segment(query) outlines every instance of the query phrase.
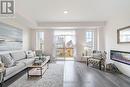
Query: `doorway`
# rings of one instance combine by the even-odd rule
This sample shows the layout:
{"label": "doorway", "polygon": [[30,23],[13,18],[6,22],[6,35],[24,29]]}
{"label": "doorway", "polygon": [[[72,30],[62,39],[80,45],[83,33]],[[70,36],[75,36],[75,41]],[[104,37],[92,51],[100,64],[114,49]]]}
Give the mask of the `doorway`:
{"label": "doorway", "polygon": [[56,59],[61,60],[74,60],[75,52],[75,32],[73,31],[68,30],[70,31],[65,30],[67,31],[62,30],[64,31],[55,31],[55,37],[54,35],[55,39],[55,53]]}

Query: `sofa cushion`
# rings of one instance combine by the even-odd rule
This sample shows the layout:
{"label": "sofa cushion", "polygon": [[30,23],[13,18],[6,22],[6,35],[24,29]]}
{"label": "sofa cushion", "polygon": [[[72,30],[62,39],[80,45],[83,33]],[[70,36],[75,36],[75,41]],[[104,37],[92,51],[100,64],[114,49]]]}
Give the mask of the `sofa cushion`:
{"label": "sofa cushion", "polygon": [[31,59],[25,59],[18,61],[20,62],[24,62],[22,63],[26,64],[26,66],[33,64],[35,59],[33,58],[29,58]]}
{"label": "sofa cushion", "polygon": [[19,51],[21,52],[16,52],[10,53],[13,58],[17,61],[23,59],[27,58],[26,57],[26,55],[24,51]]}
{"label": "sofa cushion", "polygon": [[18,62],[15,64],[17,65],[12,67],[6,68],[6,71],[5,76],[7,76],[23,68],[24,66],[25,68],[25,64],[20,62]]}
{"label": "sofa cushion", "polygon": [[34,52],[30,50],[31,51],[26,51],[27,58],[34,58],[35,56]]}
{"label": "sofa cushion", "polygon": [[9,55],[11,54],[2,54],[1,56],[1,60],[4,64],[5,67],[11,67],[15,65],[16,63],[14,59]]}

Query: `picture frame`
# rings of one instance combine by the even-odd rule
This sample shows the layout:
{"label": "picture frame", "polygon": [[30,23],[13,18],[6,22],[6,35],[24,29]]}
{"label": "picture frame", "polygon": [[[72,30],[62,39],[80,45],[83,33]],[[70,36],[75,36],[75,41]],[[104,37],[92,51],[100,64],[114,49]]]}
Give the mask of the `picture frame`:
{"label": "picture frame", "polygon": [[126,43],[130,43],[130,26],[126,26],[128,27],[124,27],[117,30],[117,43],[120,44]]}
{"label": "picture frame", "polygon": [[23,46],[23,30],[18,28],[11,25],[10,25],[3,23],[0,22],[0,52],[3,51],[11,51],[18,50],[22,50]]}

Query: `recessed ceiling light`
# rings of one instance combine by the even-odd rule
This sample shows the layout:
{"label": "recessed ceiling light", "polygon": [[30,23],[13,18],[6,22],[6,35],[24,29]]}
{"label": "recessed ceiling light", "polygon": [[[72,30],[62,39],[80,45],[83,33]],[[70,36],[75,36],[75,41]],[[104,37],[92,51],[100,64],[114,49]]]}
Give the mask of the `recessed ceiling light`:
{"label": "recessed ceiling light", "polygon": [[68,14],[68,11],[66,10],[64,10],[64,14]]}

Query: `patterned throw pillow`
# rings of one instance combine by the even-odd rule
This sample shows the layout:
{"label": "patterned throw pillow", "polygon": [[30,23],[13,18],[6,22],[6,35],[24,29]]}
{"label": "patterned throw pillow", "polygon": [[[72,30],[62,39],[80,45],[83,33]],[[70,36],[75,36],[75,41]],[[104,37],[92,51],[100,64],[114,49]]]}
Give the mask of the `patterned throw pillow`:
{"label": "patterned throw pillow", "polygon": [[14,59],[9,55],[11,54],[3,54],[5,55],[1,55],[1,60],[4,64],[4,65],[6,68],[11,67],[15,65],[16,65],[16,63]]}

